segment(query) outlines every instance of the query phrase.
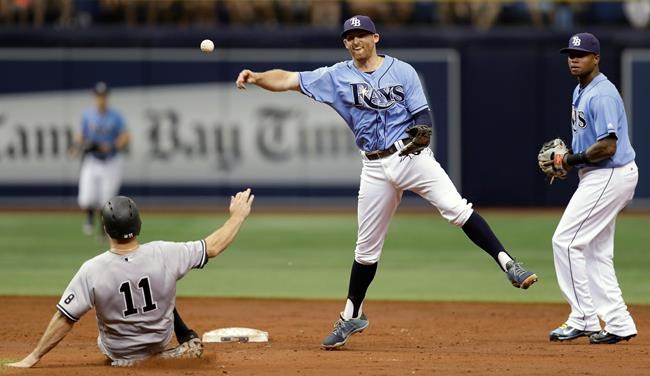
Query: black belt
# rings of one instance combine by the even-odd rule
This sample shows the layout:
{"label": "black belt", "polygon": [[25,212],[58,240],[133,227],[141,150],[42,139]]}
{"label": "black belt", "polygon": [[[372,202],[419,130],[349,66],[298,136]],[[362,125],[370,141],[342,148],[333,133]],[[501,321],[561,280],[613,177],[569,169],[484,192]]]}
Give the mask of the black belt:
{"label": "black belt", "polygon": [[103,161],[105,161],[112,158],[114,155],[109,154],[105,153],[91,153],[92,156],[97,159]]}
{"label": "black belt", "polygon": [[[375,160],[384,158],[389,156],[393,154],[398,150],[394,143],[392,146],[387,149],[382,150],[378,150],[369,152],[365,152],[365,155],[368,160]],[[404,145],[410,142],[411,138],[405,138],[401,140]]]}

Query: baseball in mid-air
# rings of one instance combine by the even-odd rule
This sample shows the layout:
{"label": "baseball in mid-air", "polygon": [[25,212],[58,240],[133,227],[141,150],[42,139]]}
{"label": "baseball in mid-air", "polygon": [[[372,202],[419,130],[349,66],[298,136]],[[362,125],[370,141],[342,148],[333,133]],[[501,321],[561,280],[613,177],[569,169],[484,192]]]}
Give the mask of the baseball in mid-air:
{"label": "baseball in mid-air", "polygon": [[210,39],[206,39],[201,42],[200,47],[201,51],[205,53],[211,53],[214,49],[214,44]]}

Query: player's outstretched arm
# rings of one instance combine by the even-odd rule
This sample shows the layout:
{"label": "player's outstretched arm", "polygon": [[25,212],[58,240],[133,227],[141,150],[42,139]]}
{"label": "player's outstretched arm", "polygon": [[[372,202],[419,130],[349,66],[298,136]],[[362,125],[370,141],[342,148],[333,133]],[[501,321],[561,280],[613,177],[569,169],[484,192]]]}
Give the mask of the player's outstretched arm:
{"label": "player's outstretched arm", "polygon": [[23,368],[28,368],[32,367],[39,362],[41,358],[56,346],[70,331],[75,324],[57,310],[51,320],[46,330],[35,349],[26,357],[22,360],[18,362],[7,364],[8,367]]}
{"label": "player's outstretched arm", "polygon": [[208,257],[215,257],[227,248],[235,238],[241,226],[250,213],[252,204],[255,196],[251,194],[251,188],[244,191],[239,192],[234,196],[232,196],[229,208],[230,212],[230,218],[224,224],[224,225],[205,238],[207,249],[207,253]]}
{"label": "player's outstretched arm", "polygon": [[246,89],[245,84],[250,83],[270,91],[287,91],[289,90],[300,91],[298,72],[284,71],[286,70],[275,69],[263,72],[254,72],[245,68],[240,73],[236,81],[236,84],[239,89]]}

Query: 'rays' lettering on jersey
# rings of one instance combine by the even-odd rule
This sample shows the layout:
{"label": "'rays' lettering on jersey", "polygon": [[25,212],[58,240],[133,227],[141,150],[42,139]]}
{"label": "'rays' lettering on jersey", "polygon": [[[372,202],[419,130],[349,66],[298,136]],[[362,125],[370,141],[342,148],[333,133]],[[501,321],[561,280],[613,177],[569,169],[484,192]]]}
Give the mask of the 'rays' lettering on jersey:
{"label": "'rays' lettering on jersey", "polygon": [[572,107],[572,113],[571,118],[572,128],[574,132],[577,130],[577,126],[584,129],[586,127],[586,123],[584,111],[578,110],[574,107]]}
{"label": "'rays' lettering on jersey", "polygon": [[389,108],[399,102],[403,102],[405,98],[404,90],[402,85],[398,85],[381,88],[376,90],[366,83],[351,83],[350,86],[352,87],[354,102],[355,106],[360,107],[366,106],[378,110],[384,110]]}

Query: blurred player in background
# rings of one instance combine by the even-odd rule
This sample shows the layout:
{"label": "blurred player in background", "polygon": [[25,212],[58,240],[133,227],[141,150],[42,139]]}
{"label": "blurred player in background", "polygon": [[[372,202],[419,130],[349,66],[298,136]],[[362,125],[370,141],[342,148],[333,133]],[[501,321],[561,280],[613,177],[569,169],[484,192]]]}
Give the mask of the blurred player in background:
{"label": "blurred player in background", "polygon": [[[510,256],[486,222],[458,192],[446,173],[435,159],[429,146],[430,137],[421,136],[420,130],[427,129],[431,135],[432,116],[417,73],[412,66],[388,55],[377,55],[376,46],[380,38],[371,19],[360,14],[345,21],[342,36],[344,45],[353,59],[312,71],[292,72],[277,69],[257,73],[244,68],[235,82],[242,90],[248,82],[271,91],[297,90],[317,101],[328,104],[341,115],[354,134],[363,162],[358,200],[358,235],[349,284],[348,296],[344,309],[331,334],[323,341],[322,346],[328,350],[343,346],[351,335],[364,330],[370,322],[362,311],[362,305],[367,291],[375,275],[389,224],[405,190],[413,191],[428,201],[449,222],[460,227],[471,240],[489,254],[506,274],[513,286],[526,289],[537,281],[537,275],[527,270]],[[411,148],[417,138],[427,139],[417,149]]]}
{"label": "blurred player in background", "polygon": [[[71,151],[72,156],[80,156],[82,160],[79,180],[78,201],[79,207],[86,211],[86,219],[83,225],[83,232],[88,235],[92,235],[95,230],[95,211],[102,207],[102,205],[119,192],[122,176],[122,159],[121,152],[128,147],[130,137],[123,117],[119,112],[108,105],[109,89],[105,82],[98,82],[93,89],[95,97],[96,106],[84,111],[81,121],[80,129],[75,138],[75,145]],[[104,234],[100,229],[99,234]]]}
{"label": "blurred player in background", "polygon": [[[589,33],[580,33],[570,37],[568,46],[560,51],[566,54],[570,73],[579,81],[573,93],[571,125],[573,134],[572,148],[575,153],[566,153],[560,160],[566,169],[578,167],[579,184],[567,206],[557,227],[552,240],[556,273],[559,285],[565,298],[572,308],[566,323],[550,332],[550,341],[565,341],[589,335],[590,343],[616,343],[622,340],[628,340],[637,334],[637,329],[623,299],[614,268],[614,241],[616,216],[633,197],[638,180],[638,169],[635,163],[635,153],[628,136],[627,117],[622,99],[617,89],[599,69],[600,53],[600,44],[597,38]],[[605,323],[605,328],[601,330],[599,318]]]}
{"label": "blurred player in background", "polygon": [[[84,263],[69,284],[56,307],[57,309],[41,339],[32,353],[19,362],[7,364],[11,367],[29,368],[35,365],[69,333],[75,323],[94,306],[99,330],[97,345],[113,366],[130,366],[150,357],[159,356],[166,358],[193,358],[202,356],[203,346],[196,333],[185,326],[175,308],[176,282],[192,269],[203,268],[210,258],[217,256],[229,246],[250,213],[254,197],[248,189],[231,197],[229,209],[230,217],[221,227],[202,240],[181,243],[177,242],[156,241],[140,244],[137,238],[140,232],[141,220],[135,203],[129,197],[119,196],[110,199],[102,209],[102,222],[106,232],[110,237],[110,249]],[[179,344],[176,348],[165,350],[175,332]]]}

